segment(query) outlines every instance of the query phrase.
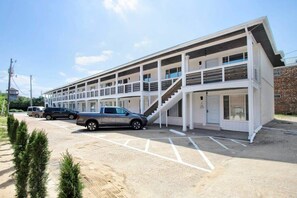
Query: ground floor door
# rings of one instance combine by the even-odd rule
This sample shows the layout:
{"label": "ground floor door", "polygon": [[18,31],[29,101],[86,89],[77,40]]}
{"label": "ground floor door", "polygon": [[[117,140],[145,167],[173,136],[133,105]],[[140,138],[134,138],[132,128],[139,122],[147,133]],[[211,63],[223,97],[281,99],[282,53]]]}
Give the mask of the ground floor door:
{"label": "ground floor door", "polygon": [[219,98],[221,97],[217,96],[207,96],[207,123],[214,124],[219,124],[220,120],[220,113],[219,108],[220,107]]}

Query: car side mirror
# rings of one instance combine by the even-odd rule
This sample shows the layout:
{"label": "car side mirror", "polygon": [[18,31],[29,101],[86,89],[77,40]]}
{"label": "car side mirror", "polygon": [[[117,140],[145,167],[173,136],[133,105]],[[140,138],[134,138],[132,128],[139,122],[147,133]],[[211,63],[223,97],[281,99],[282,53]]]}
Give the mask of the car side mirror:
{"label": "car side mirror", "polygon": [[128,116],[129,114],[129,112],[125,112],[127,113],[124,115]]}

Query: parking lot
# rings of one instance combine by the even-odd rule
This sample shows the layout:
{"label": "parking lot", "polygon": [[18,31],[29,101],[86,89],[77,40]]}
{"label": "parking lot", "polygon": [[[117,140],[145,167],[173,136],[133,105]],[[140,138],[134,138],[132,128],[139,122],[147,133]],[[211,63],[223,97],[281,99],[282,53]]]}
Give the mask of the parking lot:
{"label": "parking lot", "polygon": [[[43,129],[48,133],[50,148],[52,152],[49,167],[50,174],[49,187],[49,195],[55,197],[59,174],[59,162],[61,154],[68,150],[81,165],[81,170],[85,184],[84,197],[91,197],[217,197],[223,193],[228,197],[232,196],[243,197],[268,196],[276,196],[294,197],[297,193],[296,187],[297,182],[296,149],[295,143],[297,139],[295,135],[283,135],[283,132],[265,129],[257,135],[256,141],[253,145],[242,139],[242,134],[234,132],[230,135],[226,132],[219,132],[197,130],[181,135],[177,132],[168,128],[149,127],[145,130],[137,131],[123,128],[117,129],[100,129],[95,132],[89,132],[84,127],[76,126],[74,120],[57,120],[47,121],[41,118],[30,118],[23,114],[16,114],[17,119],[25,119],[31,131],[36,128]],[[291,174],[286,174],[289,169]]]}

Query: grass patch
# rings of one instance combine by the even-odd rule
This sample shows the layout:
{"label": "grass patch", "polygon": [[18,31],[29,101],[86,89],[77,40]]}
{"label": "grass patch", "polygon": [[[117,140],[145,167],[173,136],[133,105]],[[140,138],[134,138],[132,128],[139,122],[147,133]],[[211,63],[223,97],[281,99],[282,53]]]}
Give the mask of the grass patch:
{"label": "grass patch", "polygon": [[7,123],[7,117],[1,116],[0,117],[0,141],[7,140],[8,136],[7,138],[7,125],[6,127]]}

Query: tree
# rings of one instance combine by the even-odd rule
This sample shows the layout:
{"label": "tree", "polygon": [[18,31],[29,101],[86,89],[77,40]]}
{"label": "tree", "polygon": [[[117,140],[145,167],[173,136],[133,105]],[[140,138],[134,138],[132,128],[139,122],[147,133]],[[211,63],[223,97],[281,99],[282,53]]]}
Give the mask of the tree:
{"label": "tree", "polygon": [[83,186],[81,180],[80,171],[80,167],[78,163],[76,165],[73,161],[73,159],[71,155],[70,155],[67,150],[66,152],[63,156],[62,162],[60,162],[60,169],[59,188],[59,192],[58,197],[61,198],[69,198],[67,197],[76,198],[81,198],[82,196],[82,192]]}
{"label": "tree", "polygon": [[11,139],[11,135],[14,121],[15,120],[13,114],[8,114],[7,121],[7,131],[9,139]]}
{"label": "tree", "polygon": [[10,137],[11,144],[14,144],[16,140],[18,125],[19,127],[19,121],[16,119],[14,119],[13,125],[11,131],[11,139]]}
{"label": "tree", "polygon": [[17,193],[16,197],[20,198],[24,198],[27,197],[27,183],[29,171],[29,167],[28,167],[30,159],[29,156],[29,152],[27,151],[28,135],[27,125],[25,121],[21,121],[17,131],[16,141],[14,147],[14,159],[16,178],[16,189]]}
{"label": "tree", "polygon": [[29,179],[29,193],[31,198],[36,198],[42,197],[40,198],[46,197],[47,189],[46,191],[46,186],[48,175],[46,172],[46,168],[49,160],[50,154],[49,150],[48,149],[48,141],[47,136],[44,131],[35,131],[36,134],[35,134],[33,138],[30,137],[29,141],[30,161],[29,168],[30,166]]}

